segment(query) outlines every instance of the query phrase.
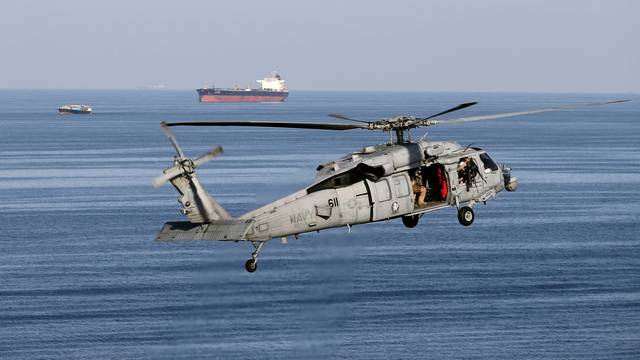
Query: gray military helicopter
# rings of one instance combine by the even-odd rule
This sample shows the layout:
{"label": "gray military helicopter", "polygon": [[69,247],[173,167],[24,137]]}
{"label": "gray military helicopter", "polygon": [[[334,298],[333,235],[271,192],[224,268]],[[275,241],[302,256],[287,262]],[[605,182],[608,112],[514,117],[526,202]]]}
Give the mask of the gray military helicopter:
{"label": "gray military helicopter", "polygon": [[[257,270],[257,259],[266,241],[280,237],[285,244],[291,235],[298,239],[299,234],[326,229],[400,218],[405,226],[413,229],[425,213],[452,206],[457,209],[459,224],[470,226],[475,218],[473,208],[476,203],[485,203],[502,191],[516,191],[519,180],[512,175],[510,167],[496,162],[481,148],[468,146],[464,147],[454,142],[404,139],[411,129],[442,124],[455,124],[570,109],[581,106],[600,105],[624,102],[630,100],[616,100],[525,111],[437,120],[436,117],[472,106],[477,102],[464,103],[428,117],[399,116],[375,121],[362,121],[338,114],[329,114],[335,118],[351,121],[351,124],[254,121],[234,121],[161,123],[162,128],[177,152],[172,165],[152,182],[156,189],[169,180],[179,193],[182,212],[190,221],[167,222],[157,236],[157,240],[198,240],[249,241],[255,249],[244,265],[248,273]],[[185,156],[170,128],[176,126],[242,126],[334,130],[342,131],[355,129],[380,130],[390,133],[390,141],[385,144],[366,146],[337,160],[332,160],[318,166],[316,177],[308,187],[235,218],[230,215],[215,199],[204,190],[195,173],[195,169],[224,152],[220,146],[193,160]]]}

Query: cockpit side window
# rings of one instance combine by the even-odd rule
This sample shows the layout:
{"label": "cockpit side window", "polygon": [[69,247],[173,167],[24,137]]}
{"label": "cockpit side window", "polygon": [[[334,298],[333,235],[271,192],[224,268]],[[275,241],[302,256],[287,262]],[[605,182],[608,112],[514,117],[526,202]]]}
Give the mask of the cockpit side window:
{"label": "cockpit side window", "polygon": [[495,171],[499,169],[498,165],[492,160],[488,154],[484,153],[483,153],[479,155],[479,156],[484,166],[486,172],[488,168],[491,171]]}
{"label": "cockpit side window", "polygon": [[384,175],[384,169],[380,166],[374,167],[364,164],[358,164],[356,167],[349,170],[326,179],[321,182],[314,185],[307,190],[307,193],[311,193],[322,190],[339,188],[349,186],[366,179],[373,181],[377,181],[380,177]]}
{"label": "cockpit side window", "polygon": [[326,189],[332,189],[344,187],[354,184],[365,179],[362,173],[354,169],[337,175],[327,179],[313,186],[307,190],[307,193],[315,192]]}

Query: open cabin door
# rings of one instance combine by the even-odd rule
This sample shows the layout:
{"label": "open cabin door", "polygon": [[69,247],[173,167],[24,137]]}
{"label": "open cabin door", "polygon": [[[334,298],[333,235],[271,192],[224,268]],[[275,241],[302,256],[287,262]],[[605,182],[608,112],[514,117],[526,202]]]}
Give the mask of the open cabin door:
{"label": "open cabin door", "polygon": [[450,199],[457,199],[459,203],[464,203],[473,200],[483,199],[490,195],[487,193],[492,191],[495,196],[495,192],[493,189],[494,185],[500,182],[500,173],[497,165],[486,155],[481,158],[476,154],[470,154],[470,155],[462,157],[457,161],[446,165],[447,172],[451,185],[451,195]]}
{"label": "open cabin door", "polygon": [[426,202],[430,205],[441,203],[447,200],[450,190],[450,182],[448,181],[447,170],[442,164],[435,163],[421,169],[423,176],[424,185],[427,187],[427,191]]}

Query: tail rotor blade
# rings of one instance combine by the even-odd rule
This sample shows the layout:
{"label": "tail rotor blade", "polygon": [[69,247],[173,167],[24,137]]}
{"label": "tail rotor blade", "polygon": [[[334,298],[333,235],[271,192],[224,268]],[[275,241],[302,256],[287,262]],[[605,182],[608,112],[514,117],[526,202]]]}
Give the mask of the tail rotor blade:
{"label": "tail rotor blade", "polygon": [[184,153],[178,144],[176,139],[174,135],[169,128],[169,127],[166,122],[161,122],[161,127],[163,131],[170,141],[175,149],[177,153],[179,158],[185,158],[185,154]]}
{"label": "tail rotor blade", "polygon": [[166,170],[165,170],[163,174],[157,177],[152,181],[152,185],[154,188],[158,188],[168,181],[169,181],[174,178],[181,175],[185,172],[185,169],[181,166],[176,165]]}
{"label": "tail rotor blade", "polygon": [[198,167],[207,162],[213,159],[223,153],[223,149],[221,146],[217,146],[217,147],[204,154],[193,161],[195,167]]}
{"label": "tail rotor blade", "polygon": [[158,188],[171,179],[171,178],[165,175],[163,175],[156,177],[152,182],[152,186],[157,189]]}

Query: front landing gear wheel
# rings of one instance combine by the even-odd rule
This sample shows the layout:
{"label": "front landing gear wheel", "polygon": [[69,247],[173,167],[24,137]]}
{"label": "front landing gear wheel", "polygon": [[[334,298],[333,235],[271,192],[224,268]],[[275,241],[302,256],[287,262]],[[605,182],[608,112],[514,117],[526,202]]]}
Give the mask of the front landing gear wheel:
{"label": "front landing gear wheel", "polygon": [[458,219],[461,225],[468,226],[472,224],[474,220],[474,214],[473,209],[467,206],[464,206],[458,210]]}
{"label": "front landing gear wheel", "polygon": [[257,263],[254,259],[250,259],[245,262],[245,269],[250,273],[252,273],[256,271],[257,269]]}
{"label": "front landing gear wheel", "polygon": [[403,224],[408,228],[412,228],[416,226],[418,224],[420,217],[419,215],[415,215],[411,216],[403,216],[402,219]]}

